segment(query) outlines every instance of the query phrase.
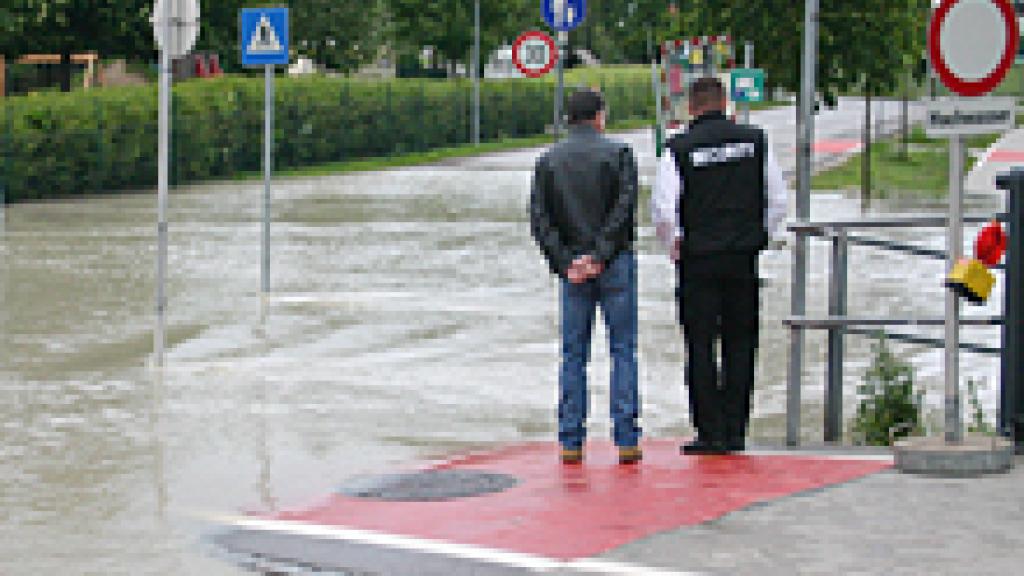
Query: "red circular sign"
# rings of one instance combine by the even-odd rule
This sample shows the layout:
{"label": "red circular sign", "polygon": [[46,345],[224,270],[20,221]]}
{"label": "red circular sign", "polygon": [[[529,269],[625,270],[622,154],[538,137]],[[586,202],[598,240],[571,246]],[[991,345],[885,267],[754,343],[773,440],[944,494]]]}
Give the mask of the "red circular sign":
{"label": "red circular sign", "polygon": [[518,36],[512,48],[512,58],[515,65],[524,75],[530,78],[536,78],[544,75],[551,71],[557,62],[559,56],[557,47],[553,39],[548,35],[539,31],[530,31]]}
{"label": "red circular sign", "polygon": [[929,54],[934,68],[944,85],[954,92],[962,96],[980,96],[992,91],[1005,77],[1016,57],[1019,39],[1017,19],[1014,9],[1008,0],[985,0],[998,10],[1005,26],[1006,36],[1002,54],[994,68],[981,78],[965,78],[956,73],[942,50],[943,46],[941,37],[944,23],[953,11],[964,0],[943,0],[934,14],[929,31]]}

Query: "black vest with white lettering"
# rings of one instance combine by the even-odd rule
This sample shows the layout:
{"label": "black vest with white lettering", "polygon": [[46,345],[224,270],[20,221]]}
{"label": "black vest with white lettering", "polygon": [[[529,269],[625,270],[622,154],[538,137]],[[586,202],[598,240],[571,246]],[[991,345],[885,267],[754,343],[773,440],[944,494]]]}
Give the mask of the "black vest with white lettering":
{"label": "black vest with white lettering", "polygon": [[683,187],[679,219],[683,227],[682,254],[687,255],[708,255],[734,253],[755,253],[764,248],[768,239],[764,226],[764,171],[765,137],[761,129],[734,123],[720,113],[709,113],[698,118],[685,133],[675,136],[666,145],[673,152]]}

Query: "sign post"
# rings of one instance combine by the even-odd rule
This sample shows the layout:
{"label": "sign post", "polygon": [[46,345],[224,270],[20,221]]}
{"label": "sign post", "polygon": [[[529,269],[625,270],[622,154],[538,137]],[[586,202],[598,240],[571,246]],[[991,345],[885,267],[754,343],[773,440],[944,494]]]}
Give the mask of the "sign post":
{"label": "sign post", "polygon": [[[564,114],[562,110],[565,101],[564,92],[564,58],[557,58],[557,85],[555,101],[555,116],[554,121],[556,139],[560,138],[563,131],[562,127]],[[562,31],[557,32],[558,45],[557,46],[559,54],[563,54],[566,50],[568,32]]]}
{"label": "sign post", "polygon": [[[955,271],[963,250],[963,219],[964,135],[991,132],[1012,124],[1004,119],[1004,115],[1014,116],[1013,104],[1000,104],[999,99],[975,98],[988,93],[1002,81],[1014,59],[1019,39],[1015,14],[1008,0],[943,0],[934,13],[929,29],[929,59],[940,80],[954,93],[961,97],[929,103],[927,129],[928,135],[949,137],[949,208],[947,238],[947,252],[950,269]],[[909,436],[894,443],[895,466],[903,472],[959,477],[1006,471],[1013,467],[1013,443],[1004,438],[990,437],[963,437],[959,380],[959,338],[960,308],[955,279],[950,277],[946,281],[945,355],[944,438]]]}
{"label": "sign post", "polygon": [[263,66],[265,79],[265,119],[263,164],[264,162],[264,188],[262,242],[261,289],[264,296],[270,293],[270,233],[271,211],[271,178],[273,167],[274,72],[274,65],[288,65],[289,58],[288,8],[253,8],[241,10],[241,37],[242,65],[247,66]]}
{"label": "sign post", "polygon": [[154,6],[151,19],[155,38],[160,49],[158,135],[158,189],[156,307],[156,325],[154,331],[154,364],[159,367],[164,365],[167,297],[165,288],[168,256],[168,230],[167,215],[169,171],[171,87],[172,77],[171,60],[187,55],[192,48],[199,33],[200,12],[198,0],[157,0]]}
{"label": "sign post", "polygon": [[[764,88],[763,75],[763,71],[761,75],[761,83],[756,95],[749,95],[754,98],[760,98],[756,100],[745,101],[743,105],[743,121],[746,125],[750,123],[750,101],[762,101]],[[744,46],[744,68],[748,70],[752,69],[753,63],[754,46],[752,42],[746,42]]]}
{"label": "sign post", "polygon": [[[965,99],[946,99],[931,103],[927,112],[927,129],[930,136],[949,136],[950,164],[949,177],[948,262],[950,269],[961,259],[963,248],[963,223],[964,135],[995,132],[1013,127],[1015,117],[1014,99],[974,99],[992,91],[1005,77],[1016,56],[1019,39],[1015,12],[1007,0],[943,0],[933,16],[929,33],[929,51],[931,63],[943,84]],[[945,354],[945,440],[947,444],[960,444],[963,439],[959,382],[959,329],[960,307],[959,297],[951,289],[946,295]]]}
{"label": "sign post", "polygon": [[[797,191],[795,201],[795,215],[798,221],[806,221],[810,216],[811,155],[814,136],[814,123],[813,110],[815,102],[818,46],[819,0],[805,0],[802,68],[800,102],[797,130]],[[789,364],[787,370],[787,409],[786,443],[790,446],[798,446],[800,439],[800,423],[801,383],[803,365],[804,331],[791,325],[789,343]],[[803,316],[806,310],[806,284],[808,261],[808,238],[801,233],[794,239],[793,256],[791,302],[791,316]]]}
{"label": "sign post", "polygon": [[474,88],[473,99],[473,113],[472,117],[473,131],[472,141],[474,145],[480,145],[480,62],[481,56],[480,49],[480,0],[475,0],[474,7],[474,21],[475,27],[474,32],[473,67],[473,71],[472,75]]}
{"label": "sign post", "polygon": [[[568,32],[576,28],[584,20],[586,13],[586,0],[542,0],[541,9],[542,15],[547,24],[558,33],[558,54],[564,53],[568,39]],[[564,58],[559,57],[557,61],[557,85],[554,106],[554,130],[556,139],[560,137],[562,130],[562,106],[564,99]]]}

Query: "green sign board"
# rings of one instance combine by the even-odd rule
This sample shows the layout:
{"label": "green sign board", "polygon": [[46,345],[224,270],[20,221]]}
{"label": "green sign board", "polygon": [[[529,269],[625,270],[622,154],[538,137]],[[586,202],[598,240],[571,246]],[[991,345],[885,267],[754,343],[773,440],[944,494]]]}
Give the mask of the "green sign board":
{"label": "green sign board", "polygon": [[731,73],[731,97],[734,102],[741,103],[761,102],[764,101],[764,71],[760,69],[734,69]]}

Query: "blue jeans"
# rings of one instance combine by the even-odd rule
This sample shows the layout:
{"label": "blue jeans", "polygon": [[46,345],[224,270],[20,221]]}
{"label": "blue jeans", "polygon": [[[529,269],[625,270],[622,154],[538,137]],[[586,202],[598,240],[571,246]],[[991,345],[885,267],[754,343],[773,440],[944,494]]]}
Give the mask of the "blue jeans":
{"label": "blue jeans", "polygon": [[609,337],[610,355],[612,361],[610,383],[610,414],[614,427],[613,435],[616,446],[637,446],[640,434],[637,420],[639,413],[637,363],[637,268],[635,252],[626,251],[620,253],[606,268],[601,275],[582,284],[573,284],[563,278],[561,288],[562,362],[560,375],[559,428],[559,440],[563,448],[574,449],[581,447],[586,437],[585,426],[589,404],[586,370],[588,364],[595,308],[600,305]]}

